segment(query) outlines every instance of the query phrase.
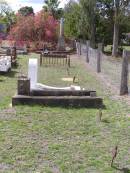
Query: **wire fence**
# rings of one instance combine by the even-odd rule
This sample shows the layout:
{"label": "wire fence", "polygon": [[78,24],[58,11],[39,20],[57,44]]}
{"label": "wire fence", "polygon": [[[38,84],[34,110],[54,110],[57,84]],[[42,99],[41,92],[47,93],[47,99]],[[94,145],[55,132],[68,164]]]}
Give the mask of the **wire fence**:
{"label": "wire fence", "polygon": [[[106,80],[107,81],[118,88],[118,90],[120,90],[121,82],[122,68],[122,64],[123,58],[115,58],[111,56],[109,56],[105,54],[98,48],[99,49],[94,49],[89,46],[89,44],[83,43],[79,43],[78,41],[77,46],[77,54],[80,56],[87,62],[87,56],[89,60],[89,64],[93,69],[94,71],[98,72],[98,68],[100,68],[100,71],[103,76]],[[129,84],[130,86],[130,75],[128,75],[128,86],[130,89]],[[130,65],[129,67],[129,73],[130,71]],[[128,60],[128,64],[130,63]],[[100,59],[99,57],[100,54]]]}

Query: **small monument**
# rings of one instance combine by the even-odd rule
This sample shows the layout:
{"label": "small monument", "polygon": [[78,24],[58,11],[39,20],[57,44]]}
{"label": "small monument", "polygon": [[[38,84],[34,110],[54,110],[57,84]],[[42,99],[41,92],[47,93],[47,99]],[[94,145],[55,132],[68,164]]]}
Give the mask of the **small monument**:
{"label": "small monument", "polygon": [[64,18],[61,18],[60,21],[60,33],[58,43],[58,51],[65,51],[65,46],[64,33]]}
{"label": "small monument", "polygon": [[58,87],[48,86],[43,84],[37,83],[38,77],[38,60],[35,58],[30,58],[29,61],[28,73],[28,77],[30,80],[30,88],[31,90],[36,89],[44,89],[59,90],[66,90],[64,91],[73,90],[81,90],[80,86],[76,86],[72,85],[69,87]]}
{"label": "small monument", "polygon": [[37,83],[38,73],[38,61],[35,57],[35,59],[29,59],[29,66],[28,73],[28,77],[23,76],[23,77],[18,80],[18,90],[17,95],[15,95],[12,99],[12,105],[25,104],[38,104],[46,106],[50,106],[75,107],[85,107],[92,108],[90,107],[98,108],[102,108],[103,104],[102,98],[96,96],[96,91],[89,91],[84,89],[79,86],[72,85],[68,87],[57,87],[49,86],[39,83]]}
{"label": "small monument", "polygon": [[29,64],[28,73],[28,77],[30,80],[30,85],[31,89],[35,89],[36,87],[37,82],[38,68],[38,60],[33,58],[31,59],[29,59]]}

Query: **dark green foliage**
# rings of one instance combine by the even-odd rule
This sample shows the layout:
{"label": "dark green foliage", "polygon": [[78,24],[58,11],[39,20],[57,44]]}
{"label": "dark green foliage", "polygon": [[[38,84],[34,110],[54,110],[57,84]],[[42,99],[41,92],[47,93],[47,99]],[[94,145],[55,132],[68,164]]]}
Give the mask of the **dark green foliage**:
{"label": "dark green foliage", "polygon": [[50,12],[53,16],[54,17],[57,19],[60,19],[62,17],[63,13],[63,12],[62,8],[59,8],[59,4],[60,4],[59,0],[46,0],[44,1],[45,5],[44,4],[43,8],[46,12]]}
{"label": "dark green foliage", "polygon": [[89,1],[84,0],[80,0],[81,7],[82,9],[82,14],[81,12],[82,18],[80,19],[85,18],[83,19],[88,21],[87,23],[82,20],[80,21],[83,28],[84,26],[87,30],[86,29],[88,37],[88,38],[90,41],[90,43],[91,47],[95,48],[95,41],[96,37],[95,39],[96,29],[96,0],[87,0]]}
{"label": "dark green foliage", "polygon": [[[65,32],[66,36],[77,38],[87,39],[91,40],[91,46],[94,47],[95,41],[98,42],[103,42],[105,45],[114,43],[113,42],[113,28],[115,20],[114,13],[114,1],[112,0],[80,0],[79,3],[73,0],[70,0],[70,1],[66,6],[64,10],[65,15]],[[125,1],[120,1],[119,8],[119,14],[117,19],[119,23],[120,30],[119,31],[119,43],[121,43],[122,37],[122,33],[130,32],[130,26],[129,28],[130,23],[129,12],[128,4],[129,0]]]}
{"label": "dark green foliage", "polygon": [[75,2],[71,1],[65,6],[64,12],[65,24],[65,35],[68,37],[74,38],[78,38],[79,37],[81,32],[80,31],[81,28],[80,27],[78,22],[80,19],[80,13],[81,9],[79,5]]}
{"label": "dark green foliage", "polygon": [[18,13],[22,15],[23,16],[33,15],[34,13],[34,11],[32,7],[24,6],[26,7],[21,7],[18,11]]}

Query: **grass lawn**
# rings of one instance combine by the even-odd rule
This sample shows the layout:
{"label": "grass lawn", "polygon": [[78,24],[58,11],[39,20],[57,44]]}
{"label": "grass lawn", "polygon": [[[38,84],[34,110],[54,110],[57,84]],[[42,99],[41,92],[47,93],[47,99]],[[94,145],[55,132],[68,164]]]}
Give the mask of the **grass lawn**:
{"label": "grass lawn", "polygon": [[[118,100],[113,99],[109,91],[105,89],[105,85],[100,83],[95,76],[86,69],[84,63],[76,59],[72,58],[72,66],[70,69],[70,77],[77,75],[79,80],[79,84],[87,89],[96,89],[98,94],[104,98],[104,103],[107,107],[103,111],[103,119],[101,123],[97,123],[96,119],[98,110],[94,109],[75,109],[55,108],[40,106],[18,106],[10,109],[11,97],[16,93],[17,83],[17,76],[22,73],[27,74],[27,64],[29,56],[19,56],[19,67],[11,70],[13,71],[7,75],[0,75],[0,109],[1,107],[0,116],[0,172],[5,173],[112,173],[125,172],[129,173],[130,167],[130,115],[130,108],[124,103]],[[39,70],[39,81],[43,83],[55,86],[67,86],[72,83],[63,81],[60,79],[68,76],[66,68],[58,67],[46,67],[42,66]],[[115,162],[115,168],[110,168],[111,157],[111,152],[115,145],[119,145],[119,152]],[[31,57],[37,57],[37,55],[32,54]]]}
{"label": "grass lawn", "polygon": [[[111,46],[113,45],[107,45],[104,50],[104,51],[109,52],[111,52]],[[123,48],[129,51],[130,51],[130,46],[123,46]]]}

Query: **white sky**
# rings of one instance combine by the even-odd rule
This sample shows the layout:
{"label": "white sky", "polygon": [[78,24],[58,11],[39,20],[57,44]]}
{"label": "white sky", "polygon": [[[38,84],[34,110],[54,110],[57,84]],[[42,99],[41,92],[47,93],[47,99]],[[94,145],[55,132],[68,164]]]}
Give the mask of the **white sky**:
{"label": "white sky", "polygon": [[[41,10],[44,3],[44,0],[6,0],[14,11],[16,11],[20,8],[24,6],[32,6],[35,12],[37,12]],[[61,2],[60,7],[64,7],[64,5],[70,0],[60,0]]]}

